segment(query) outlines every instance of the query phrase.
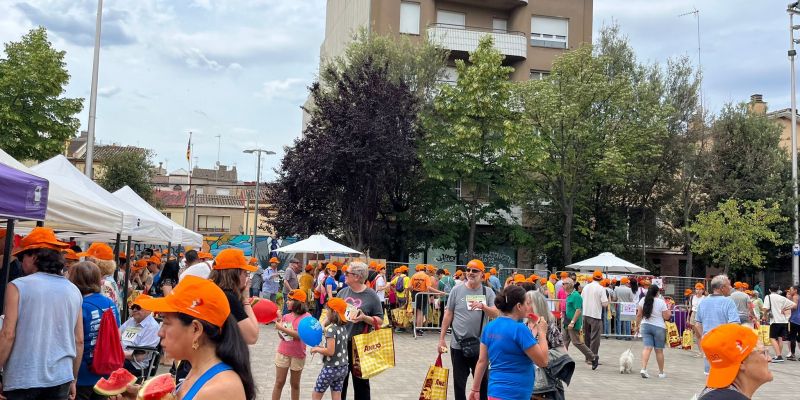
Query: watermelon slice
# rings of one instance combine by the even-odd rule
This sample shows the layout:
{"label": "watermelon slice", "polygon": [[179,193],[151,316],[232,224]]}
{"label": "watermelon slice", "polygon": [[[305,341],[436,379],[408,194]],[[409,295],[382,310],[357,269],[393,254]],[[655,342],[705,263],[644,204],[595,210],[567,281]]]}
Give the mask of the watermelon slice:
{"label": "watermelon slice", "polygon": [[158,375],[144,382],[138,393],[137,400],[171,400],[176,398],[173,394],[176,388],[174,377],[171,374],[167,373],[165,374]]}
{"label": "watermelon slice", "polygon": [[127,370],[124,368],[120,368],[111,373],[108,379],[102,378],[98,381],[94,387],[94,391],[99,394],[106,396],[111,396],[120,394],[126,391],[129,385],[134,384],[137,378]]}

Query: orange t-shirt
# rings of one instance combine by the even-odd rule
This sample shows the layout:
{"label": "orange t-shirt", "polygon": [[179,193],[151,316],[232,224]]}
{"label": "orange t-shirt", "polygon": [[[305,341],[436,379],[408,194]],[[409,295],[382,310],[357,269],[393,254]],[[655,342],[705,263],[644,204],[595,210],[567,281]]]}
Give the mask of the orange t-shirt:
{"label": "orange t-shirt", "polygon": [[411,290],[415,292],[424,292],[428,290],[431,286],[431,278],[423,271],[419,271],[414,274],[411,278],[410,282]]}

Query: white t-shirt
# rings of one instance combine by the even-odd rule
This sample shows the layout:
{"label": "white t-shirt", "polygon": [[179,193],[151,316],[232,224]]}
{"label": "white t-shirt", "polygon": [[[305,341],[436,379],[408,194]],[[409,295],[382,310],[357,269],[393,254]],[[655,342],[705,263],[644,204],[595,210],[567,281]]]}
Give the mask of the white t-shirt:
{"label": "white t-shirt", "polygon": [[697,308],[704,298],[704,296],[699,297],[695,295],[694,294],[691,298],[691,311],[696,313],[697,309]]}
{"label": "white t-shirt", "polygon": [[772,293],[764,297],[764,309],[771,311],[772,318],[770,319],[770,323],[788,323],[788,319],[787,315],[790,311],[787,311],[786,314],[782,311],[795,305],[795,303],[776,293]]}
{"label": "white t-shirt", "polygon": [[606,290],[596,281],[594,281],[584,287],[581,294],[583,302],[583,306],[582,315],[585,316],[597,319],[601,319],[602,315],[603,302],[608,302],[608,298]]}
{"label": "white t-shirt", "polygon": [[185,277],[191,275],[200,277],[208,280],[211,270],[211,265],[209,261],[205,261],[193,265],[187,268],[179,277],[179,283]]}
{"label": "white t-shirt", "polygon": [[375,279],[375,289],[381,302],[385,302],[385,290],[386,282],[385,278],[381,275],[379,274]]}
{"label": "white t-shirt", "polygon": [[[663,318],[662,312],[667,310],[668,308],[664,300],[660,297],[654,298],[653,307],[650,317],[646,318],[642,317],[642,324],[648,324],[662,328],[666,328],[665,322]],[[638,303],[638,308],[642,309],[644,305],[645,298],[642,298]]]}

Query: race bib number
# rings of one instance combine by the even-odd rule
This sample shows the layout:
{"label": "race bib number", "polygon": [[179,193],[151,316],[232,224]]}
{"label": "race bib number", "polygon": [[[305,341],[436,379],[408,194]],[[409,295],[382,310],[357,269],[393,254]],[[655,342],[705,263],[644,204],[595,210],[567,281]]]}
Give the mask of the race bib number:
{"label": "race bib number", "polygon": [[480,311],[481,309],[477,307],[477,303],[481,303],[485,306],[487,303],[486,296],[481,294],[482,295],[467,295],[465,298],[466,302],[467,310],[472,311]]}
{"label": "race bib number", "polygon": [[139,332],[140,332],[142,328],[138,327],[128,327],[123,331],[121,339],[124,341],[131,341],[131,343]]}

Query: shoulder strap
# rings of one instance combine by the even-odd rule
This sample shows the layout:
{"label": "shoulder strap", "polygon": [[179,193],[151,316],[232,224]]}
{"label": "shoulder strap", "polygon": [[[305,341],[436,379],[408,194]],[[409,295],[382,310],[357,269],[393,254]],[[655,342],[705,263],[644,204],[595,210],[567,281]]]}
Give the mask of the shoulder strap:
{"label": "shoulder strap", "polygon": [[[481,311],[481,318],[479,334],[479,339],[482,332],[485,315],[485,313],[483,309]],[[486,299],[486,286],[482,285],[482,292],[485,299]],[[487,298],[487,302],[488,304],[488,300]]]}
{"label": "shoulder strap", "polygon": [[226,371],[233,369],[226,364],[221,362],[209,369],[201,375],[198,379],[192,386],[187,393],[183,400],[193,400],[194,397],[205,384],[215,376],[220,373]]}

